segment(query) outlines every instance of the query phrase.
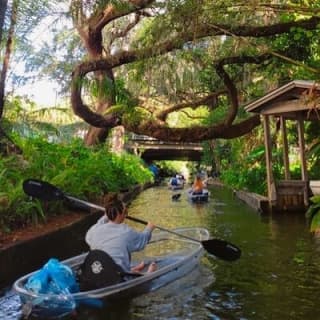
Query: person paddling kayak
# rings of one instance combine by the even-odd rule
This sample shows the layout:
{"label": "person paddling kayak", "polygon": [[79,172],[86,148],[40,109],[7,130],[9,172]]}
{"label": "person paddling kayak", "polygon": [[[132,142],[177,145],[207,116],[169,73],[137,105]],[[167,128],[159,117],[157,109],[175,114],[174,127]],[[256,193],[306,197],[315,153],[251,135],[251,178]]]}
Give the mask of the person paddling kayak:
{"label": "person paddling kayak", "polygon": [[195,178],[194,182],[192,186],[192,190],[193,194],[200,194],[202,193],[205,186],[205,185],[201,178],[200,174],[197,174]]}
{"label": "person paddling kayak", "polygon": [[[145,267],[144,261],[132,268],[131,267],[131,253],[137,251],[143,250],[151,238],[155,225],[150,221],[142,232],[138,232],[124,223],[127,213],[127,209],[124,203],[118,199],[116,195],[111,195],[106,206],[106,214],[97,221],[87,232],[85,239],[91,250],[101,250],[105,252],[126,272],[141,272]],[[153,272],[158,268],[154,262],[148,266],[147,272]]]}

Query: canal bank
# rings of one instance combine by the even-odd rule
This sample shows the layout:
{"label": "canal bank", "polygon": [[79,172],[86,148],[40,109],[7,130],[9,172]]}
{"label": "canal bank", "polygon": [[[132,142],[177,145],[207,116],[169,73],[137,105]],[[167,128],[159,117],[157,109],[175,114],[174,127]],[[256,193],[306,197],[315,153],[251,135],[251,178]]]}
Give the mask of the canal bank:
{"label": "canal bank", "polygon": [[[1,246],[0,251],[0,288],[4,288],[9,285],[19,277],[36,269],[45,264],[50,258],[54,257],[60,260],[76,255],[88,250],[87,245],[84,240],[86,232],[91,225],[94,224],[101,215],[101,212],[94,211],[90,213],[74,213],[75,221],[67,221],[66,225],[43,234],[40,229],[38,235],[26,240],[16,240],[9,244]],[[137,185],[130,190],[119,194],[119,196],[124,202],[128,204],[142,191],[151,186],[150,183],[142,186]],[[72,210],[69,215],[73,214]]]}
{"label": "canal bank", "polygon": [[[241,190],[233,190],[234,195],[239,199],[259,213],[268,213],[269,211],[269,203],[268,198],[259,194],[251,192],[249,192]],[[208,180],[208,185],[214,186],[217,187],[222,187],[226,188],[226,187],[223,183],[218,180],[212,178]]]}
{"label": "canal bank", "polygon": [[[43,265],[52,257],[62,260],[88,250],[88,248],[84,240],[85,234],[89,227],[101,216],[101,212],[94,211],[89,214],[83,213],[75,213],[76,217],[70,219],[64,223],[62,228],[60,227],[48,232],[44,233],[39,230],[39,235],[30,238],[26,240],[14,239],[11,244],[1,245],[0,250],[0,288],[4,288],[10,284],[19,277],[36,269]],[[267,198],[255,193],[234,190],[232,194],[258,213],[264,213],[268,211],[268,202]],[[149,183],[143,186],[136,186],[129,191],[124,192],[119,195],[124,202],[128,204],[140,193],[151,186]],[[220,188],[228,188],[218,180],[210,179],[207,185]]]}

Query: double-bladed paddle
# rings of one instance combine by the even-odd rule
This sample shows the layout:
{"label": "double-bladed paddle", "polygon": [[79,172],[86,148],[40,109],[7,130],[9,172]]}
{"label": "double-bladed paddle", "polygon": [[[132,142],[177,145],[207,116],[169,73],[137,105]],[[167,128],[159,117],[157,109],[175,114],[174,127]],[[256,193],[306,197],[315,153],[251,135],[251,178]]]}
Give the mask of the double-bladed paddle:
{"label": "double-bladed paddle", "polygon": [[177,194],[172,195],[171,199],[174,201],[178,201],[181,196],[181,194],[179,193]]}
{"label": "double-bladed paddle", "polygon": [[[90,208],[105,212],[105,208],[71,196],[66,194],[61,190],[55,186],[47,182],[39,180],[33,179],[28,179],[23,182],[23,189],[26,194],[33,197],[48,201],[69,200],[73,202],[77,202]],[[192,241],[201,243],[204,249],[209,253],[217,257],[227,261],[234,261],[240,258],[241,254],[241,250],[236,246],[224,240],[218,239],[213,239],[205,240],[201,241],[168,229],[155,225],[155,227],[159,229],[175,235],[181,237],[188,239]],[[148,222],[140,219],[128,216],[126,218],[133,221],[146,225]]]}

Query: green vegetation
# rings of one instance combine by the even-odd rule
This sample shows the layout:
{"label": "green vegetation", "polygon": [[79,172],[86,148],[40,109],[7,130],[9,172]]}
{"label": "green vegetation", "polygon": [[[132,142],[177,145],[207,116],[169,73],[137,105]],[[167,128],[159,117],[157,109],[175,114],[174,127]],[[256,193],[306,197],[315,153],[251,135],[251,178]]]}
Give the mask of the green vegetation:
{"label": "green vegetation", "polygon": [[[128,1],[62,1],[35,0],[10,2],[0,13],[0,55],[3,61],[0,79],[0,136],[0,151],[3,156],[0,161],[0,225],[3,229],[43,219],[48,214],[58,212],[54,207],[44,208],[38,202],[29,202],[22,193],[21,186],[23,179],[30,177],[39,178],[53,183],[73,194],[88,199],[96,198],[109,191],[117,191],[137,183],[143,183],[151,179],[150,173],[143,167],[140,159],[129,155],[116,156],[108,151],[106,140],[113,128],[121,124],[127,132],[152,136],[164,141],[185,142],[202,142],[205,148],[205,155],[201,164],[190,168],[188,172],[204,167],[219,173],[222,181],[234,188],[266,194],[266,175],[263,133],[258,117],[246,112],[243,106],[273,89],[295,79],[320,80],[319,13],[320,1],[263,2],[256,1],[250,2],[199,0],[175,1],[142,0]],[[56,85],[58,97],[66,99],[63,105],[41,109],[35,103],[16,96],[17,90],[30,83],[49,78]],[[310,178],[319,178],[318,171],[320,155],[318,122],[306,126],[306,142]],[[273,125],[272,132],[275,158],[273,172],[276,178],[283,176],[282,158],[277,125]],[[300,177],[299,162],[295,154],[298,138],[293,126],[287,130],[293,158],[290,169],[293,178]],[[181,170],[180,164],[166,164],[162,165],[169,173]],[[19,148],[11,150],[6,135],[10,137]],[[319,106],[319,97],[315,97],[314,108],[316,113]],[[82,136],[83,143],[74,138]]]}
{"label": "green vegetation", "polygon": [[7,101],[7,108],[1,125],[7,136],[0,139],[0,150],[2,154],[0,161],[0,232],[9,232],[14,229],[47,220],[47,216],[61,214],[63,210],[61,202],[48,204],[35,199],[31,200],[23,193],[22,184],[25,179],[32,178],[50,182],[71,194],[85,200],[96,201],[108,192],[117,192],[135,185],[153,181],[153,176],[139,157],[124,152],[119,155],[111,152],[108,147],[108,142],[92,147],[88,147],[84,145],[83,139],[76,137],[88,130],[88,125],[78,122],[71,110],[63,106],[52,108],[40,108],[34,103],[20,97],[15,97]]}
{"label": "green vegetation", "polygon": [[94,201],[108,192],[117,192],[135,185],[153,181],[153,177],[151,173],[144,165],[141,159],[135,156],[125,153],[118,155],[111,153],[105,148],[88,148],[83,145],[82,141],[74,139],[69,143],[60,144],[48,143],[44,138],[31,138],[27,139],[20,139],[19,145],[23,151],[23,156],[14,154],[0,159],[0,230],[9,231],[13,228],[22,227],[30,223],[36,223],[40,220],[45,220],[48,215],[55,215],[62,211],[61,203],[52,203],[48,204],[29,200],[22,190],[22,184],[25,179],[30,178],[40,179],[56,185],[71,194],[83,199]]}
{"label": "green vegetation", "polygon": [[310,198],[311,203],[312,203],[306,213],[306,217],[310,223],[310,231],[313,232],[319,232],[320,228],[320,196],[318,195],[317,195]]}

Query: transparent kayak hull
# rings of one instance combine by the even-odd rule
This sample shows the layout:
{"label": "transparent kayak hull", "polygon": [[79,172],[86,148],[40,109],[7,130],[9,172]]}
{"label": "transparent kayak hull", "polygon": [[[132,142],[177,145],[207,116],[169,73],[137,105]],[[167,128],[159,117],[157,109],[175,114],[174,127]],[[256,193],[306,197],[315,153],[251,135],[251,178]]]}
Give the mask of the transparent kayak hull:
{"label": "transparent kayak hull", "polygon": [[182,184],[174,185],[170,185],[169,183],[168,187],[169,189],[174,190],[180,190],[184,189],[184,185]]}
{"label": "transparent kayak hull", "polygon": [[[70,313],[78,306],[82,304],[94,306],[101,306],[105,300],[116,299],[127,297],[133,297],[148,292],[153,291],[187,274],[197,266],[203,253],[203,247],[200,241],[208,240],[210,236],[208,230],[201,228],[181,228],[172,230],[195,240],[186,239],[164,231],[154,231],[150,242],[143,251],[132,254],[133,265],[142,261],[146,263],[154,261],[157,263],[157,270],[114,285],[93,290],[59,295],[51,294],[41,294],[32,292],[26,289],[25,285],[29,277],[37,271],[28,274],[18,279],[13,285],[13,290],[17,292],[25,309],[39,316],[44,316],[48,318],[60,316]],[[76,271],[85,259],[87,253],[83,254],[61,261]]]}
{"label": "transparent kayak hull", "polygon": [[203,202],[207,202],[209,199],[210,193],[207,189],[203,189],[203,192],[198,194],[199,193],[193,193],[191,188],[187,192],[188,199],[192,202],[196,203]]}

